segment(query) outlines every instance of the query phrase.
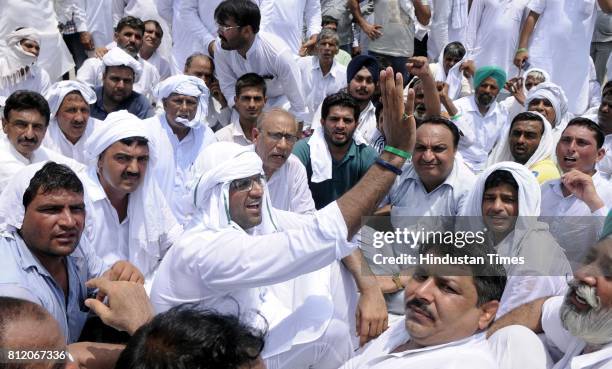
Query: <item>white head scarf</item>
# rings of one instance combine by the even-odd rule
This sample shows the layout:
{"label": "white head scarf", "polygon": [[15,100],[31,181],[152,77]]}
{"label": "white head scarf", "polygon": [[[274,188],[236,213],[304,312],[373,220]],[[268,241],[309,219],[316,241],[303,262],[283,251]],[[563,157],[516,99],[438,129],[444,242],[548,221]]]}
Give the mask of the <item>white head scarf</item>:
{"label": "white head scarf", "polygon": [[24,28],[9,33],[5,42],[0,43],[0,87],[6,87],[17,83],[27,78],[30,70],[26,71],[26,67],[30,67],[35,63],[37,59],[36,55],[25,51],[21,46],[20,42],[25,39],[31,40],[41,44],[40,37],[37,31],[32,28]]}
{"label": "white head scarf", "polygon": [[154,93],[157,100],[161,100],[169,96],[174,93],[198,98],[199,102],[194,119],[190,121],[180,117],[176,117],[176,121],[181,124],[191,128],[195,128],[204,124],[208,111],[208,106],[209,90],[201,79],[193,76],[181,75],[171,76],[160,83],[155,89]]}
{"label": "white head scarf", "polygon": [[545,99],[551,102],[556,114],[555,122],[550,122],[555,125],[555,129],[560,128],[564,121],[568,112],[568,101],[564,92],[561,87],[551,82],[543,82],[534,87],[527,93],[527,97],[525,103],[525,108],[528,108],[530,102],[535,99]]}
{"label": "white head scarf", "polygon": [[332,178],[332,158],[326,143],[324,135],[324,130],[323,125],[316,127],[308,142],[308,146],[310,147],[310,155],[312,171],[312,176],[311,181],[314,183],[319,183]]}
{"label": "white head scarf", "polygon": [[88,171],[87,186],[98,187],[97,164],[100,154],[113,144],[122,139],[132,137],[143,137],[149,140],[149,160],[147,169],[141,184],[134,192],[130,194],[128,210],[129,226],[129,238],[128,242],[129,260],[135,265],[147,276],[153,269],[162,256],[159,243],[161,235],[167,232],[164,221],[163,207],[164,196],[159,189],[153,172],[158,158],[154,143],[151,139],[148,127],[142,120],[124,110],[110,113],[102,123],[98,125],[87,141],[86,145],[88,165]]}
{"label": "white head scarf", "polygon": [[33,177],[47,162],[45,161],[29,165],[17,172],[11,179],[0,195],[0,232],[12,232],[20,229],[22,225],[25,213],[25,209],[23,205],[23,196]]}
{"label": "white head scarf", "polygon": [[46,98],[49,104],[51,116],[51,120],[54,118],[66,95],[74,91],[78,91],[81,95],[87,104],[92,104],[96,102],[97,97],[93,89],[84,83],[77,80],[70,80],[66,81],[61,81],[53,84],[47,93]]}
{"label": "white head scarf", "polygon": [[103,63],[106,67],[113,66],[125,66],[131,68],[134,72],[134,82],[138,81],[142,73],[142,67],[140,63],[130,55],[120,48],[118,47],[114,47],[107,52],[102,59]]}
{"label": "white head scarf", "polygon": [[460,69],[463,63],[466,58],[467,54],[458,62],[449,70],[448,75],[444,70],[444,52],[447,45],[441,50],[438,60],[438,67],[436,73],[434,77],[436,81],[446,82],[449,86],[448,94],[450,98],[454,100],[459,98],[461,91],[463,74]]}
{"label": "white head scarf", "polygon": [[[544,116],[537,112],[530,112],[541,117],[543,121],[544,129],[539,146],[529,159],[524,165],[529,168],[540,161],[552,157],[555,147],[553,142],[552,129],[551,125]],[[509,141],[511,122],[508,122],[504,127],[501,137],[488,159],[487,166],[490,166],[497,163],[505,161],[513,161],[515,160],[510,150]]]}
{"label": "white head scarf", "polygon": [[[194,165],[194,170],[196,174],[190,195],[191,200],[197,211],[193,220],[197,223],[203,223],[206,228],[215,231],[230,227],[237,229],[243,229],[231,220],[229,208],[229,190],[230,184],[233,180],[250,177],[259,174],[264,174],[261,159],[250,147],[240,145],[230,142],[216,142],[205,148]],[[267,185],[264,183],[264,192],[261,205],[262,217],[262,223],[253,230],[255,234],[269,234],[277,230],[272,214],[272,207],[269,199]]]}
{"label": "white head scarf", "polygon": [[[528,76],[532,73],[536,72],[541,73],[544,77],[544,81],[540,82],[541,83],[546,82],[550,82],[551,79],[549,73],[544,70],[545,69],[535,68],[531,68],[524,72],[525,79],[524,77],[523,82],[523,86],[524,84],[527,76]],[[526,88],[525,91],[527,91]]]}

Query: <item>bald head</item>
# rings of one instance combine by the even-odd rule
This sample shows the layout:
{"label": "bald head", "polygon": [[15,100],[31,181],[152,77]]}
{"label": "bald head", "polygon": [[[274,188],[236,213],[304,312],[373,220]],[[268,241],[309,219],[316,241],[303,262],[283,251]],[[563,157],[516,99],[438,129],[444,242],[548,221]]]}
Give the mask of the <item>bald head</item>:
{"label": "bald head", "polygon": [[286,162],[298,137],[298,123],[294,116],[290,113],[282,109],[272,109],[261,114],[258,119],[256,129],[253,130],[253,140],[255,144],[255,150],[262,160],[265,174],[269,177]]}
{"label": "bald head", "polygon": [[66,346],[66,342],[58,324],[52,316],[42,307],[29,301],[8,297],[0,297],[0,347],[24,350],[63,350]]}
{"label": "bald head", "polygon": [[199,53],[195,53],[190,56],[186,61],[184,69],[184,74],[187,75],[194,76],[201,79],[208,85],[211,81],[214,71],[214,64],[211,58],[203,54]]}

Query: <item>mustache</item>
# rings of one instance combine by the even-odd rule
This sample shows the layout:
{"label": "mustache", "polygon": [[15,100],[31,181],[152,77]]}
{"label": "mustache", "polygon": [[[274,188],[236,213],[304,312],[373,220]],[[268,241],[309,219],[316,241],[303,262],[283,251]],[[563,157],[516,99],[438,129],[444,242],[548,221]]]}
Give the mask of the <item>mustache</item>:
{"label": "mustache", "polygon": [[574,279],[568,282],[569,291],[568,292],[568,296],[574,294],[579,297],[587,303],[592,309],[597,310],[601,307],[601,302],[599,298],[596,293],[596,289],[593,287]]}
{"label": "mustache", "polygon": [[435,319],[428,304],[425,300],[417,298],[408,301],[405,306],[407,310],[411,308],[415,308],[419,310],[424,314],[430,318],[430,319],[435,320]]}
{"label": "mustache", "polygon": [[18,143],[22,143],[24,142],[36,144],[39,141],[35,138],[20,138],[19,140],[18,138]]}
{"label": "mustache", "polygon": [[124,179],[129,179],[131,178],[136,179],[140,178],[141,175],[139,173],[127,172],[128,171],[121,173],[121,178]]}

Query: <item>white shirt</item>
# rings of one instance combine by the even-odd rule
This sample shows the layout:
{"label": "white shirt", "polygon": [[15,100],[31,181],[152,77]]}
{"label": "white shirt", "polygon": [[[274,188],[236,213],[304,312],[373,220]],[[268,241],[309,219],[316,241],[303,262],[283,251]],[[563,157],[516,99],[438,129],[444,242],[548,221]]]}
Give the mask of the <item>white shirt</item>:
{"label": "white shirt", "polygon": [[532,66],[546,70],[551,75],[551,81],[563,88],[568,100],[568,111],[575,114],[581,114],[588,108],[589,82],[590,45],[593,34],[596,18],[597,0],[530,0],[527,7],[540,15],[535,28],[529,42],[529,60]]}
{"label": "white shirt", "polygon": [[243,146],[247,146],[253,144],[246,136],[239,121],[239,117],[238,112],[232,109],[232,115],[231,122],[232,123],[214,133],[218,141],[224,141],[233,142]]}
{"label": "white shirt", "polygon": [[174,68],[168,60],[160,54],[158,50],[156,50],[147,61],[156,68],[160,77],[160,82],[167,78],[171,76],[180,73],[174,69]]}
{"label": "white shirt", "polygon": [[206,125],[190,129],[187,135],[181,140],[174,134],[165,117],[165,112],[162,112],[163,116],[158,115],[145,120],[154,130],[157,151],[164,154],[158,158],[155,169],[159,187],[166,196],[167,202],[180,225],[185,223],[188,210],[183,208],[184,203],[180,200],[189,193],[189,185],[192,179],[191,167],[203,149],[210,144],[217,141],[211,129]]}
{"label": "white shirt", "polygon": [[[364,110],[359,115],[358,124],[353,137],[357,144],[363,144],[372,146],[380,134],[377,129],[377,125],[374,104],[370,101]],[[320,104],[311,121],[310,129],[315,129],[321,126],[322,110],[322,104]]]}
{"label": "white shirt", "polygon": [[302,80],[306,102],[309,112],[308,120],[311,120],[317,108],[328,95],[335,93],[347,86],[346,79],[346,66],[342,66],[334,60],[330,70],[326,75],[323,76],[318,57],[314,56],[307,56],[299,59],[298,64],[301,72]]}
{"label": "white shirt", "polygon": [[25,157],[17,151],[4,134],[0,134],[0,193],[4,189],[10,180],[16,173],[27,165],[50,160],[69,166],[74,172],[81,172],[85,170],[85,166],[72,159],[41,146],[31,154],[31,159]]}
{"label": "white shirt", "polygon": [[276,171],[272,175],[268,182],[268,186],[270,194],[270,199],[273,207],[278,209],[301,214],[314,213],[315,207],[311,192],[308,186],[308,180],[306,170],[300,160],[295,155],[290,154],[285,163]]}
{"label": "white shirt", "polygon": [[582,353],[586,345],[585,341],[572,335],[563,327],[560,315],[560,310],[564,299],[563,295],[546,300],[542,308],[542,316],[541,321],[543,329],[547,339],[558,349],[565,355],[554,365],[552,369],[608,369],[612,368],[612,342],[606,345],[602,348],[596,351],[585,354]]}
{"label": "white shirt", "polygon": [[[160,77],[156,68],[144,59],[139,57],[138,60],[142,67],[142,72],[138,81],[134,81],[133,88],[134,91],[144,95],[152,102],[154,101],[153,88],[160,82]],[[105,66],[102,60],[97,58],[88,58],[77,72],[76,78],[80,81],[87,84],[94,89],[103,85],[102,78],[105,70]]]}
{"label": "white shirt", "polygon": [[605,155],[603,159],[596,163],[596,168],[597,170],[606,174],[606,177],[609,178],[612,176],[612,134],[606,136],[602,147],[606,150]]}
{"label": "white shirt", "polygon": [[114,33],[113,24],[112,4],[114,0],[85,0],[84,2],[87,21],[87,27],[92,36],[95,46],[100,47],[112,42]]}
{"label": "white shirt", "polygon": [[29,90],[37,92],[45,97],[51,85],[49,75],[46,71],[35,64],[29,68],[32,68],[25,79],[10,86],[3,87],[5,88],[0,87],[0,98],[8,98],[13,93],[18,90]]}
{"label": "white shirt", "polygon": [[297,55],[302,44],[303,36],[304,22],[305,20],[307,29],[306,36],[307,38],[321,31],[321,7],[320,0],[263,0],[260,5],[261,17],[261,21],[260,30],[267,32],[273,33],[284,40],[291,50]]}
{"label": "white shirt", "polygon": [[612,182],[608,181],[600,172],[596,172],[592,177],[595,189],[605,205],[593,213],[584,202],[572,194],[566,197],[562,193],[560,179],[545,182],[541,187],[542,191],[541,212],[542,220],[549,224],[551,234],[555,237],[557,241],[565,250],[570,261],[579,262],[587,250],[586,246],[594,244],[598,238],[598,234],[603,227],[603,222],[612,205]]}
{"label": "white shirt", "polygon": [[222,108],[220,103],[209,93],[208,104],[208,110],[206,119],[210,128],[212,129],[218,125],[222,127],[229,125],[233,110],[227,106]]}
{"label": "white shirt", "polygon": [[399,320],[380,336],[366,345],[360,352],[339,369],[403,369],[407,368],[430,369],[455,369],[460,368],[483,369],[494,369],[498,368],[489,349],[484,333],[478,333],[463,339],[449,343],[392,353],[394,349],[407,342],[410,338],[405,326],[404,320]]}
{"label": "white shirt", "polygon": [[461,115],[459,119],[455,122],[464,135],[459,141],[458,150],[461,154],[466,164],[475,172],[479,172],[483,170],[486,164],[487,158],[492,149],[499,138],[503,127],[506,122],[508,113],[504,107],[496,102],[493,102],[486,114],[482,117],[475,100],[475,95],[464,97],[454,102],[456,107]]}
{"label": "white shirt", "polygon": [[85,144],[89,136],[94,131],[95,127],[102,123],[100,120],[90,117],[87,123],[85,130],[79,140],[74,144],[68,140],[62,131],[56,119],[52,119],[50,123],[44,139],[42,145],[47,148],[79,162],[85,165],[88,165],[85,151]]}
{"label": "white shirt", "polygon": [[519,36],[522,22],[528,0],[474,0],[470,9],[467,31],[467,47],[469,58],[474,60],[477,66],[485,66],[494,65],[500,67],[510,76],[516,76],[518,71],[513,64],[514,56],[518,47]]}
{"label": "white shirt", "polygon": [[[278,301],[277,291],[271,292],[276,287],[288,286],[285,282],[312,277],[322,281],[327,279],[313,272],[351,253],[355,245],[346,241],[348,230],[338,207],[335,202],[311,215],[303,215],[275,210],[280,227],[286,231],[269,234],[252,236],[236,225],[224,228],[219,232],[207,230],[203,224],[199,224],[185,232],[181,238],[168,252],[160,265],[151,290],[151,301],[157,313],[182,303],[189,302],[223,313],[235,312],[238,307],[241,312],[260,311],[267,320],[270,327],[263,358],[288,350],[294,343],[309,342],[309,337],[320,337],[319,325],[303,331],[304,320],[316,322],[323,316],[330,314],[333,307],[319,303],[301,305],[304,310],[299,314],[284,307],[292,305],[291,301]],[[314,289],[329,290],[324,286],[313,285]],[[251,315],[249,324],[258,322],[256,317]],[[300,296],[296,296],[298,301],[303,300]]]}
{"label": "white shirt", "polygon": [[257,73],[266,79],[268,103],[266,105],[270,107],[281,106],[288,101],[290,105],[289,111],[296,116],[296,120],[304,122],[307,117],[307,109],[303,92],[303,88],[299,69],[297,65],[297,58],[283,41],[275,35],[264,32],[260,32],[255,35],[253,43],[246,54],[246,60],[234,50],[223,50],[219,42],[216,43],[215,62],[216,71],[222,92],[229,104],[233,106],[235,94],[235,84],[239,77],[250,72]]}
{"label": "white shirt", "polygon": [[411,162],[406,164],[402,175],[396,179],[394,184],[384,202],[392,204],[391,216],[416,216],[441,216],[454,216],[458,215],[469,192],[473,188],[476,177],[464,163],[461,159],[455,158],[452,170],[444,182],[430,192],[426,190]]}
{"label": "white shirt", "polygon": [[200,52],[208,55],[208,45],[217,39],[217,27],[214,18],[214,10],[223,0],[210,0],[206,1],[190,0],[178,0],[174,2],[177,7],[173,18],[172,29],[172,34],[174,43],[173,48],[173,54],[178,67],[182,68],[187,58],[195,52]]}

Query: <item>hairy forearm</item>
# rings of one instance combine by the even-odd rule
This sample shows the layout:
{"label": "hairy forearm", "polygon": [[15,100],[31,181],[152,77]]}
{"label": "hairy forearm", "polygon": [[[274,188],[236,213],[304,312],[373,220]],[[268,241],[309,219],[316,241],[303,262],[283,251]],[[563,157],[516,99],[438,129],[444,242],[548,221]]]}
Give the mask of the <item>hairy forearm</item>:
{"label": "hairy forearm", "polygon": [[[377,208],[377,206],[384,197],[396,179],[396,174],[374,163],[359,182],[350,190],[337,200],[337,204],[344,218],[348,231],[348,239],[351,239],[361,227],[362,216],[367,216],[372,214]],[[396,167],[400,169],[406,160],[391,153],[383,152],[380,157]]]}
{"label": "hairy forearm", "polygon": [[413,0],[413,3],[415,11],[415,15],[419,23],[423,25],[428,25],[431,18],[431,11],[429,6],[423,4],[421,0]]}
{"label": "hairy forearm", "polygon": [[97,369],[114,368],[119,356],[126,346],[122,345],[92,342],[80,342],[69,345],[68,350],[74,358],[80,369]]}
{"label": "hairy forearm", "polygon": [[509,312],[494,322],[487,332],[487,336],[490,336],[498,330],[511,325],[522,325],[530,329],[535,333],[542,333],[543,331],[541,323],[542,309],[543,304],[549,297],[544,297],[522,305]]}
{"label": "hairy forearm", "polygon": [[445,96],[445,97],[441,99],[441,102],[444,106],[446,110],[451,117],[455,116],[458,112],[458,110],[451,99],[447,96]]}
{"label": "hairy forearm", "polygon": [[342,259],[344,266],[349,270],[355,281],[360,292],[363,293],[373,288],[378,288],[377,280],[366,262],[360,249],[356,249],[353,253]]}
{"label": "hairy forearm", "polygon": [[361,12],[361,11],[358,0],[348,0],[347,4],[350,11],[354,18],[356,23],[361,26],[364,22],[368,23],[367,22],[363,16]]}

